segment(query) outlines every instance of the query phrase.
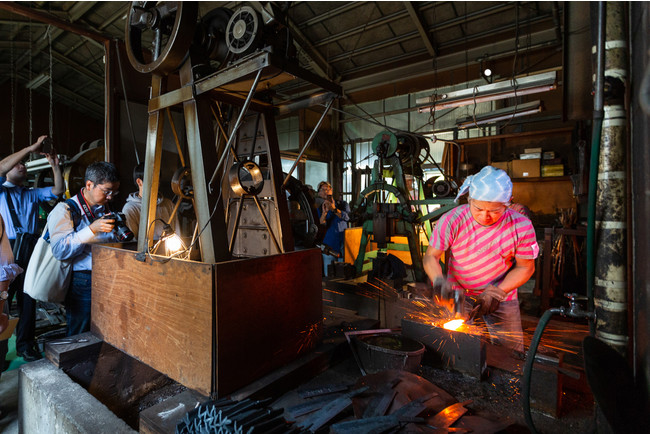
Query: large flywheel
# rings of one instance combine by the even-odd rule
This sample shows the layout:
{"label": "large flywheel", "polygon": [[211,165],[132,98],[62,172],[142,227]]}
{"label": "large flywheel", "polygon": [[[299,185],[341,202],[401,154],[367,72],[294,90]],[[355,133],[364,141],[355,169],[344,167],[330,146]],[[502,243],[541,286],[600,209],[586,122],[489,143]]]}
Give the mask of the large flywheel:
{"label": "large flywheel", "polygon": [[127,53],[132,66],[141,73],[150,73],[165,74],[175,71],[180,67],[188,52],[194,36],[198,12],[198,2],[167,2],[139,1],[132,3],[127,21],[126,36]]}

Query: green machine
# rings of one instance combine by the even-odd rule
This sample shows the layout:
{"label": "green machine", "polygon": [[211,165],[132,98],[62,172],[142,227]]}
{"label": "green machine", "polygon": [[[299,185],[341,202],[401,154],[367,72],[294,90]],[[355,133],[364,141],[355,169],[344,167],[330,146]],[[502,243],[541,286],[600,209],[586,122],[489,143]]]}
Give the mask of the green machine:
{"label": "green machine", "polygon": [[[389,131],[383,131],[374,137],[372,144],[373,151],[378,158],[375,162],[371,174],[371,182],[360,194],[352,208],[351,220],[363,228],[358,254],[354,264],[357,275],[361,275],[366,257],[366,250],[369,240],[375,242],[380,250],[388,248],[393,237],[402,236],[407,238],[415,280],[423,283],[427,278],[422,264],[423,250],[419,235],[423,229],[430,236],[430,222],[456,206],[453,197],[457,188],[453,180],[436,181],[430,180],[424,183],[421,155],[430,153],[427,138],[413,134],[401,133],[396,135]],[[411,197],[407,183],[405,171],[412,175],[418,194],[417,199]],[[438,205],[436,209],[429,211],[429,205]]]}

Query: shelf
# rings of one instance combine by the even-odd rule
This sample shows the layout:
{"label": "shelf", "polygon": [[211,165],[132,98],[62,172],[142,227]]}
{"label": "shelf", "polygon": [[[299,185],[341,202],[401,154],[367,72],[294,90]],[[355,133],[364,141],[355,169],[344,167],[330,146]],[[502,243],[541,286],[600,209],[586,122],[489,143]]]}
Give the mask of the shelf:
{"label": "shelf", "polygon": [[515,178],[511,178],[512,182],[537,182],[560,181],[570,181],[572,177],[568,176],[555,176],[551,177],[535,177]]}

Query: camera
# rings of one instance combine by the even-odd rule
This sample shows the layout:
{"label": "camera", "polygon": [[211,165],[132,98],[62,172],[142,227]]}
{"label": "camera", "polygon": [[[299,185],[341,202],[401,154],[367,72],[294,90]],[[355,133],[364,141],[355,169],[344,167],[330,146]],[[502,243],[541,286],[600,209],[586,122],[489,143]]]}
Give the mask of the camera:
{"label": "camera", "polygon": [[107,219],[112,219],[115,221],[113,231],[120,242],[127,242],[131,241],[134,237],[133,232],[127,227],[126,222],[126,218],[124,214],[120,212],[112,212],[104,215],[102,218]]}

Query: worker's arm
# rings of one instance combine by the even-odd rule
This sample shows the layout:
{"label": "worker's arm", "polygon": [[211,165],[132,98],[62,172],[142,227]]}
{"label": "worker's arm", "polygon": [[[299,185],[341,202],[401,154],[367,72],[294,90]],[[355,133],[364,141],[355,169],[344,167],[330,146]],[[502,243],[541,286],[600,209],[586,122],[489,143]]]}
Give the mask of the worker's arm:
{"label": "worker's arm", "polygon": [[515,266],[507,273],[503,281],[497,286],[506,293],[508,293],[526,283],[535,272],[535,259],[526,259],[516,258]]}
{"label": "worker's arm", "polygon": [[59,165],[59,160],[55,150],[53,148],[51,154],[45,154],[46,157],[49,163],[52,168],[54,180],[54,185],[52,188],[52,195],[60,196],[64,193],[65,189],[65,185],[61,169]]}
{"label": "worker's arm", "polygon": [[[8,314],[4,313],[5,305],[5,300],[0,298],[0,333],[4,332],[4,331],[8,325]],[[8,290],[9,282],[8,280],[4,281],[0,281],[0,292],[6,291]]]}
{"label": "worker's arm", "polygon": [[423,267],[431,282],[435,282],[437,278],[443,277],[442,268],[439,261],[442,256],[444,251],[429,246],[423,258]]}
{"label": "worker's arm", "polygon": [[18,151],[12,154],[0,161],[0,177],[5,177],[8,172],[15,166],[22,161],[32,152],[38,152],[42,147],[42,142],[48,136],[44,135],[39,137],[37,141],[33,144]]}

